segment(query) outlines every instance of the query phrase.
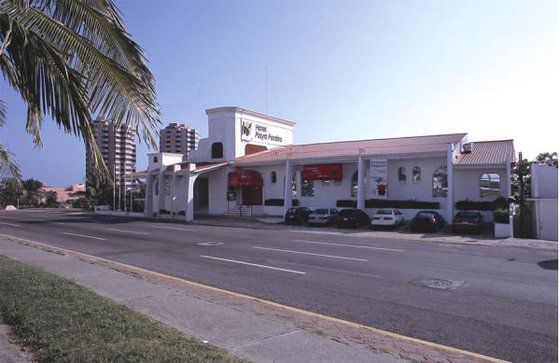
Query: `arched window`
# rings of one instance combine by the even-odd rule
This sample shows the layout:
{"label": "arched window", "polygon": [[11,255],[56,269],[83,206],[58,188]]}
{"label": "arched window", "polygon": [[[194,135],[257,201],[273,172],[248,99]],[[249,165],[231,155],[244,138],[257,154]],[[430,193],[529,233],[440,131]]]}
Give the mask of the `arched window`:
{"label": "arched window", "polygon": [[500,178],[499,174],[495,173],[483,173],[480,178],[480,197],[499,197],[501,188],[500,187]]}
{"label": "arched window", "polygon": [[421,168],[417,166],[414,166],[412,170],[412,182],[415,183],[420,183],[421,181]]}
{"label": "arched window", "polygon": [[216,142],[212,144],[211,149],[211,155],[212,159],[224,158],[223,157],[223,144],[220,142]]}
{"label": "arched window", "polygon": [[277,181],[277,173],[274,171],[272,171],[271,174],[271,183],[276,183]]}
{"label": "arched window", "polygon": [[402,183],[405,183],[406,181],[406,168],[404,167],[399,167],[398,170],[398,181]]}
{"label": "arched window", "polygon": [[358,191],[358,173],[359,172],[355,171],[352,177],[351,182],[351,197],[353,198],[357,197]]}
{"label": "arched window", "polygon": [[447,175],[447,166],[441,166],[435,170],[433,176],[433,197],[447,197],[448,184]]}

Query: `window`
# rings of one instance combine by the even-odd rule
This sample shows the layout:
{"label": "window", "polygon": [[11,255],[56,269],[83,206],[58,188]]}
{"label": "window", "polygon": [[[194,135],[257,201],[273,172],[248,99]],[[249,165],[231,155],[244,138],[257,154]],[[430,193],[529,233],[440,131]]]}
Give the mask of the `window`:
{"label": "window", "polygon": [[294,171],[292,175],[292,198],[298,197],[297,196],[297,185],[296,172]]}
{"label": "window", "polygon": [[412,170],[412,182],[415,183],[420,183],[421,181],[421,168],[417,166],[414,166]]}
{"label": "window", "polygon": [[358,194],[358,173],[359,172],[355,171],[352,177],[351,182],[351,196],[352,198],[356,198]]}
{"label": "window", "polygon": [[500,178],[499,174],[495,173],[483,173],[480,178],[480,197],[500,197]]}
{"label": "window", "polygon": [[447,177],[447,166],[441,166],[435,170],[433,176],[433,197],[447,197],[448,182]]}
{"label": "window", "polygon": [[398,170],[398,181],[402,183],[405,183],[406,181],[406,168],[404,167],[399,167]]}
{"label": "window", "polygon": [[211,155],[212,159],[224,158],[223,157],[223,144],[220,142],[215,142],[217,143],[213,143],[211,147]]}
{"label": "window", "polygon": [[272,171],[271,174],[271,183],[274,183],[274,185],[277,181],[277,173],[274,171]]}
{"label": "window", "polygon": [[313,197],[314,195],[314,181],[312,180],[307,180],[303,178],[303,174],[301,174],[301,196],[304,197]]}
{"label": "window", "polygon": [[156,163],[158,163],[158,157],[156,156],[153,157],[153,162]]}

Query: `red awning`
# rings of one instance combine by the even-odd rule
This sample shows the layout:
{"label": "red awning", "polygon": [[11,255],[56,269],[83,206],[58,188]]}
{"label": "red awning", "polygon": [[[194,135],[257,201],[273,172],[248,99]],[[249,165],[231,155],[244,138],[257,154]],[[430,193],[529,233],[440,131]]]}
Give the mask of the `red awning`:
{"label": "red awning", "polygon": [[233,186],[263,186],[263,180],[260,174],[253,170],[237,170],[228,174],[228,185]]}

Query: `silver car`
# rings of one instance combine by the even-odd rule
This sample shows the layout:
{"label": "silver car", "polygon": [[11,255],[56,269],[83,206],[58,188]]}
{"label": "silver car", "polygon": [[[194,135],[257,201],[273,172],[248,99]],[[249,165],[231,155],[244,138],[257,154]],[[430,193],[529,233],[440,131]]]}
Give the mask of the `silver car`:
{"label": "silver car", "polygon": [[333,208],[328,209],[327,207],[323,209],[316,209],[310,214],[308,219],[308,223],[312,225],[335,225],[339,217],[339,213],[337,209]]}

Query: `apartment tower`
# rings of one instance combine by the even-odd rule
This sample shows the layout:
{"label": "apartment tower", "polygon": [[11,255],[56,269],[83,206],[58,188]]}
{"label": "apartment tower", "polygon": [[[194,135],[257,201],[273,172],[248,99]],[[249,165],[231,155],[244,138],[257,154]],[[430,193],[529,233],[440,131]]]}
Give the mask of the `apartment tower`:
{"label": "apartment tower", "polygon": [[200,139],[200,133],[195,129],[190,128],[184,124],[171,123],[165,128],[160,131],[160,152],[178,153],[183,154],[183,160],[185,160],[191,150],[196,150]]}

